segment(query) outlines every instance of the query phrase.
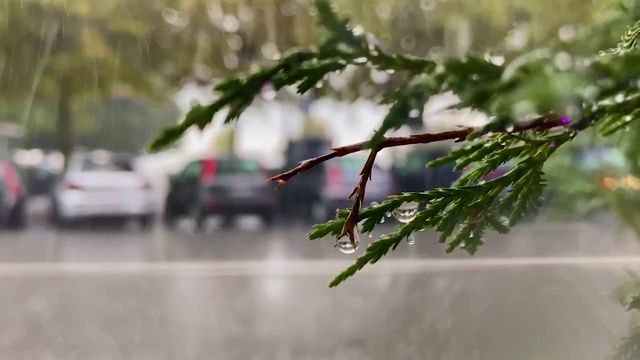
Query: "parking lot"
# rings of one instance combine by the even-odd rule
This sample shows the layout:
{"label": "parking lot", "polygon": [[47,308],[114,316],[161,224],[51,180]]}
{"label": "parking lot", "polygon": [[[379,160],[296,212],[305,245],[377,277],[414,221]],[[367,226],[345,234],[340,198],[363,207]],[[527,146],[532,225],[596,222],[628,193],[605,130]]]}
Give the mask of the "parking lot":
{"label": "parking lot", "polygon": [[13,311],[0,312],[0,358],[67,359],[405,359],[532,359],[603,358],[627,328],[624,310],[610,298],[611,289],[625,278],[624,268],[640,269],[640,258],[630,257],[638,248],[631,238],[617,237],[611,227],[595,224],[528,224],[507,237],[490,236],[485,247],[474,259],[462,253],[445,256],[432,233],[420,233],[415,246],[401,245],[395,253],[334,290],[326,288],[330,278],[356,259],[334,250],[331,238],[312,242],[304,239],[308,226],[280,221],[273,229],[263,229],[257,219],[242,218],[232,230],[221,230],[213,220],[204,233],[194,233],[187,222],[170,232],[158,226],[147,232],[133,224],[123,228],[103,225],[97,228],[84,226],[63,231],[53,230],[36,218],[28,230],[20,233],[0,233],[0,306]]}

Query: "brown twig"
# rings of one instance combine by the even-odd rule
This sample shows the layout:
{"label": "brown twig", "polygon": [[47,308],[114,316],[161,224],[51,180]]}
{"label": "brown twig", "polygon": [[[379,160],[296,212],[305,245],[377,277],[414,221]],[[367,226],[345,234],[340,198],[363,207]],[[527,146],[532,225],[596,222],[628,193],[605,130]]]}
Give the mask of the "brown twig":
{"label": "brown twig", "polygon": [[[371,172],[378,152],[385,148],[421,144],[425,144],[448,140],[464,141],[467,136],[475,130],[474,128],[462,128],[464,129],[435,133],[424,133],[400,137],[391,137],[385,138],[374,147],[370,149],[370,154],[360,174],[360,180],[349,198],[355,197],[354,204],[350,213],[346,220],[342,231],[338,237],[348,236],[353,241],[359,213],[364,201],[367,181],[371,179]],[[297,167],[273,177],[268,180],[278,182],[278,187],[285,185],[290,179],[297,175],[333,158],[340,157],[368,149],[369,141],[358,143],[333,149],[330,153],[303,161]],[[521,132],[534,129],[545,130],[567,125],[566,120],[556,114],[546,114],[527,123],[516,126],[511,132]]]}

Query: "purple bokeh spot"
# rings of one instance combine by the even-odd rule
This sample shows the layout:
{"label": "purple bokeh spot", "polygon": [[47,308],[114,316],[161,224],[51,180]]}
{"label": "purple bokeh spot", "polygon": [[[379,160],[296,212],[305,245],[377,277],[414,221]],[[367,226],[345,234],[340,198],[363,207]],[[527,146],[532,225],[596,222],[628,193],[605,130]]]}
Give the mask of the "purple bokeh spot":
{"label": "purple bokeh spot", "polygon": [[554,149],[557,145],[554,143],[553,143],[549,145],[551,146],[549,147],[554,147]]}
{"label": "purple bokeh spot", "polygon": [[565,125],[569,123],[570,122],[568,118],[564,117],[566,118],[564,118],[561,120],[562,124],[566,124]]}

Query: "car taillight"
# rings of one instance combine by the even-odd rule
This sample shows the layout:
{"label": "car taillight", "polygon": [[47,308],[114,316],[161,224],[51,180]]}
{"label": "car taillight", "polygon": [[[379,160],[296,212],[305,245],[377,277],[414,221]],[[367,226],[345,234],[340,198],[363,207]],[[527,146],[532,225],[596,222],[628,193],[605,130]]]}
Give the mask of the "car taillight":
{"label": "car taillight", "polygon": [[329,166],[327,169],[327,181],[329,188],[333,191],[339,191],[341,187],[342,183],[342,176],[341,172],[339,168],[334,166]]}
{"label": "car taillight", "polygon": [[69,190],[81,190],[82,188],[81,186],[75,183],[71,182],[66,182],[64,185],[64,189]]}
{"label": "car taillight", "polygon": [[7,186],[12,194],[15,196],[19,196],[22,191],[22,187],[20,184],[18,176],[16,172],[13,167],[9,164],[5,164],[4,169],[5,176],[7,184]]}
{"label": "car taillight", "polygon": [[217,173],[217,164],[215,160],[209,159],[207,160],[203,160],[201,166],[201,179],[205,182],[213,180],[216,177]]}

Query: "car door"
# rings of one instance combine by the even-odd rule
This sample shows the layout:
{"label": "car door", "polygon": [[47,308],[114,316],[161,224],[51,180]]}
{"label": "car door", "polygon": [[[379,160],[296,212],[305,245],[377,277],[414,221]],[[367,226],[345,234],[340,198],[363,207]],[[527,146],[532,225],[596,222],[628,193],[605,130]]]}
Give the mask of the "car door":
{"label": "car door", "polygon": [[172,181],[171,190],[169,196],[169,201],[174,209],[180,212],[186,212],[196,199],[198,195],[200,184],[202,166],[201,161],[195,161],[188,164]]}

